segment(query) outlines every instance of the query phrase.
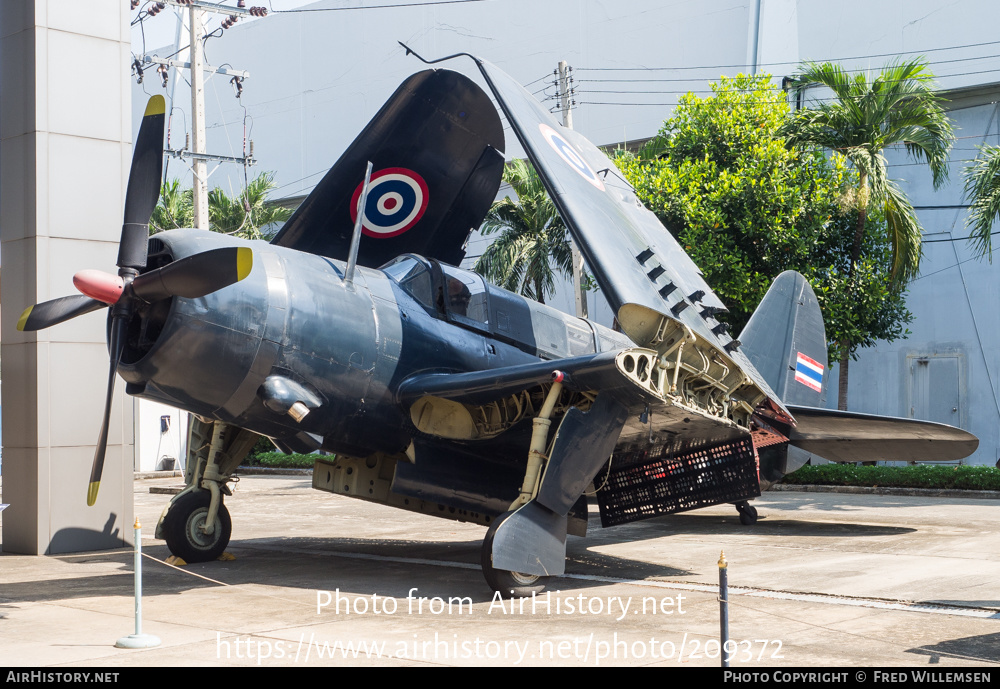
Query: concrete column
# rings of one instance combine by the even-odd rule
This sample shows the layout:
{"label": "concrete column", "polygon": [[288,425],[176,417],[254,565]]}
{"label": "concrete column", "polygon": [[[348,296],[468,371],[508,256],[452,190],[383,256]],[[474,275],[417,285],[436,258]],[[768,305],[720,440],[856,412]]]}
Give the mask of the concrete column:
{"label": "concrete column", "polygon": [[131,541],[133,448],[132,402],[118,380],[100,496],[94,508],[86,505],[87,484],[102,415],[109,363],[105,334],[107,312],[102,310],[37,333],[18,333],[15,325],[23,309],[32,304],[73,293],[72,275],[88,267],[114,272],[126,184],[131,155],[129,4],[121,0],[20,0],[0,3],[0,262],[2,266],[2,325],[3,501],[12,505],[3,514],[2,548],[6,553],[51,554],[122,546]]}

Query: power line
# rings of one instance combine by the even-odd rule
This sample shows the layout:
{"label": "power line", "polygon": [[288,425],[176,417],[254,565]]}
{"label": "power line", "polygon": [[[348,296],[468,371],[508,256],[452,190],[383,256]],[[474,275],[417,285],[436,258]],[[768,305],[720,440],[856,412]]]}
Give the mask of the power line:
{"label": "power line", "polygon": [[[944,242],[967,241],[973,238],[972,237],[957,237],[953,238],[945,239],[925,240],[922,240],[921,244],[938,243]],[[990,236],[1000,235],[1000,231],[996,232],[992,232]]]}
{"label": "power line", "polygon": [[437,5],[459,4],[475,2],[484,2],[488,0],[431,0],[433,1],[414,3],[378,5],[353,7],[318,8],[306,9],[278,10],[274,12],[275,14],[321,12],[325,12],[395,8],[418,7]]}
{"label": "power line", "polygon": [[[649,83],[685,82],[702,80],[702,77],[689,77],[687,78],[667,78],[645,79],[583,79],[577,80],[581,83],[590,82]],[[976,60],[1000,58],[1000,54],[942,60],[928,63],[927,66],[932,67],[938,65]],[[872,70],[846,70],[845,68],[844,72],[849,74],[856,73],[870,72]],[[955,75],[947,75],[935,76],[935,78],[942,78]],[[586,68],[580,68],[581,72]],[[689,69],[687,68],[676,68],[679,69]]]}
{"label": "power line", "polygon": [[[840,62],[850,60],[867,59],[881,57],[899,57],[904,53],[908,54],[921,55],[928,53],[1000,44],[1000,40],[979,43],[945,47],[917,51],[913,50],[890,53],[820,59],[793,62],[789,61],[766,63],[758,63],[756,67],[762,67],[792,65],[797,65],[803,62]],[[750,67],[746,62],[742,64],[718,65],[683,67],[646,67],[614,68],[578,67],[577,70],[598,71],[661,71],[707,69],[734,69]]]}
{"label": "power line", "polygon": [[[584,88],[577,91],[579,93],[618,94],[637,95],[675,95],[698,94],[711,95],[718,92],[710,89],[667,90],[634,90],[624,90],[588,89]],[[957,77],[1000,72],[1000,66],[992,69],[966,72],[959,72],[952,74],[942,75],[937,79],[953,78]],[[833,102],[843,100],[835,95],[834,97],[810,98],[809,103],[826,102]],[[751,87],[736,89],[741,92],[752,93],[756,91]],[[614,80],[601,80],[605,83],[631,83],[626,80],[622,82]],[[868,94],[858,94],[853,98],[864,98]],[[684,80],[668,80],[671,81],[700,81],[695,79],[686,79]],[[580,83],[586,83],[594,80],[580,79]],[[889,83],[887,80],[880,83]],[[779,95],[776,90],[774,95]]]}

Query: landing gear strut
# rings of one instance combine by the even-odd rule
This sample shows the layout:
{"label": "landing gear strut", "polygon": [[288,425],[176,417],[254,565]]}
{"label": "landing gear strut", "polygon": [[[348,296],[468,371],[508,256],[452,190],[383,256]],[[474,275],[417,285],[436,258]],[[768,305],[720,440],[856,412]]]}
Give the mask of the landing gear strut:
{"label": "landing gear strut", "polygon": [[186,488],[167,505],[156,527],[155,537],[165,539],[171,552],[187,562],[203,562],[217,559],[229,544],[232,528],[231,518],[223,502],[223,496],[232,494],[227,485],[233,472],[255,443],[258,437],[255,433],[217,421],[204,420],[192,414],[188,430],[188,453],[186,465]]}
{"label": "landing gear strut", "polygon": [[481,553],[481,566],[484,577],[491,589],[505,597],[526,597],[543,592],[550,577],[545,576],[519,573],[494,568],[492,564],[492,552],[494,537],[498,528],[502,523],[513,512],[507,512],[498,517],[491,525],[483,541]]}
{"label": "landing gear strut", "polygon": [[751,505],[746,501],[741,501],[734,504],[739,514],[740,522],[744,525],[748,526],[756,523],[758,516],[756,508]]}

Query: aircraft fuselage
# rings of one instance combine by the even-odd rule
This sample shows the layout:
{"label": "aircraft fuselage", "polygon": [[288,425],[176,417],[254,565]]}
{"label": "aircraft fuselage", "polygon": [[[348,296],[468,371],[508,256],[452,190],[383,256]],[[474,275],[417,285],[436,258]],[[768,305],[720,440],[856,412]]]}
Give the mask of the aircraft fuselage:
{"label": "aircraft fuselage", "polygon": [[[442,302],[441,281],[448,277],[428,270],[429,296],[422,302],[381,271],[358,266],[352,285],[345,283],[343,262],[260,242],[252,242],[255,266],[247,279],[199,299],[173,298],[140,314],[130,326],[129,342],[119,372],[129,384],[128,393],[168,404],[272,437],[285,449],[306,452],[321,448],[361,456],[376,452],[397,453],[407,447],[415,428],[394,393],[399,380],[419,372],[457,372],[483,370],[624,346],[628,342],[618,334],[488,285],[489,301],[483,295],[478,319],[453,316]],[[161,261],[244,241],[214,233],[180,230],[155,235],[152,241],[162,243]],[[308,400],[309,413],[297,422],[273,390],[275,381]],[[151,266],[157,261],[159,244],[150,246]],[[567,338],[565,321],[572,321]]]}

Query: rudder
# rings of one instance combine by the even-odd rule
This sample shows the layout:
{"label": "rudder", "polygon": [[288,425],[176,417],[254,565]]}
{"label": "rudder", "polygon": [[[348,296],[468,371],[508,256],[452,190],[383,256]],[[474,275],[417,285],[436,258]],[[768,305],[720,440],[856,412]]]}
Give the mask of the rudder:
{"label": "rudder", "polygon": [[785,404],[813,407],[825,407],[826,399],[825,375],[827,371],[827,346],[824,325],[817,298],[807,280],[796,271],[785,271],[776,278],[739,337],[743,351],[757,370]]}

